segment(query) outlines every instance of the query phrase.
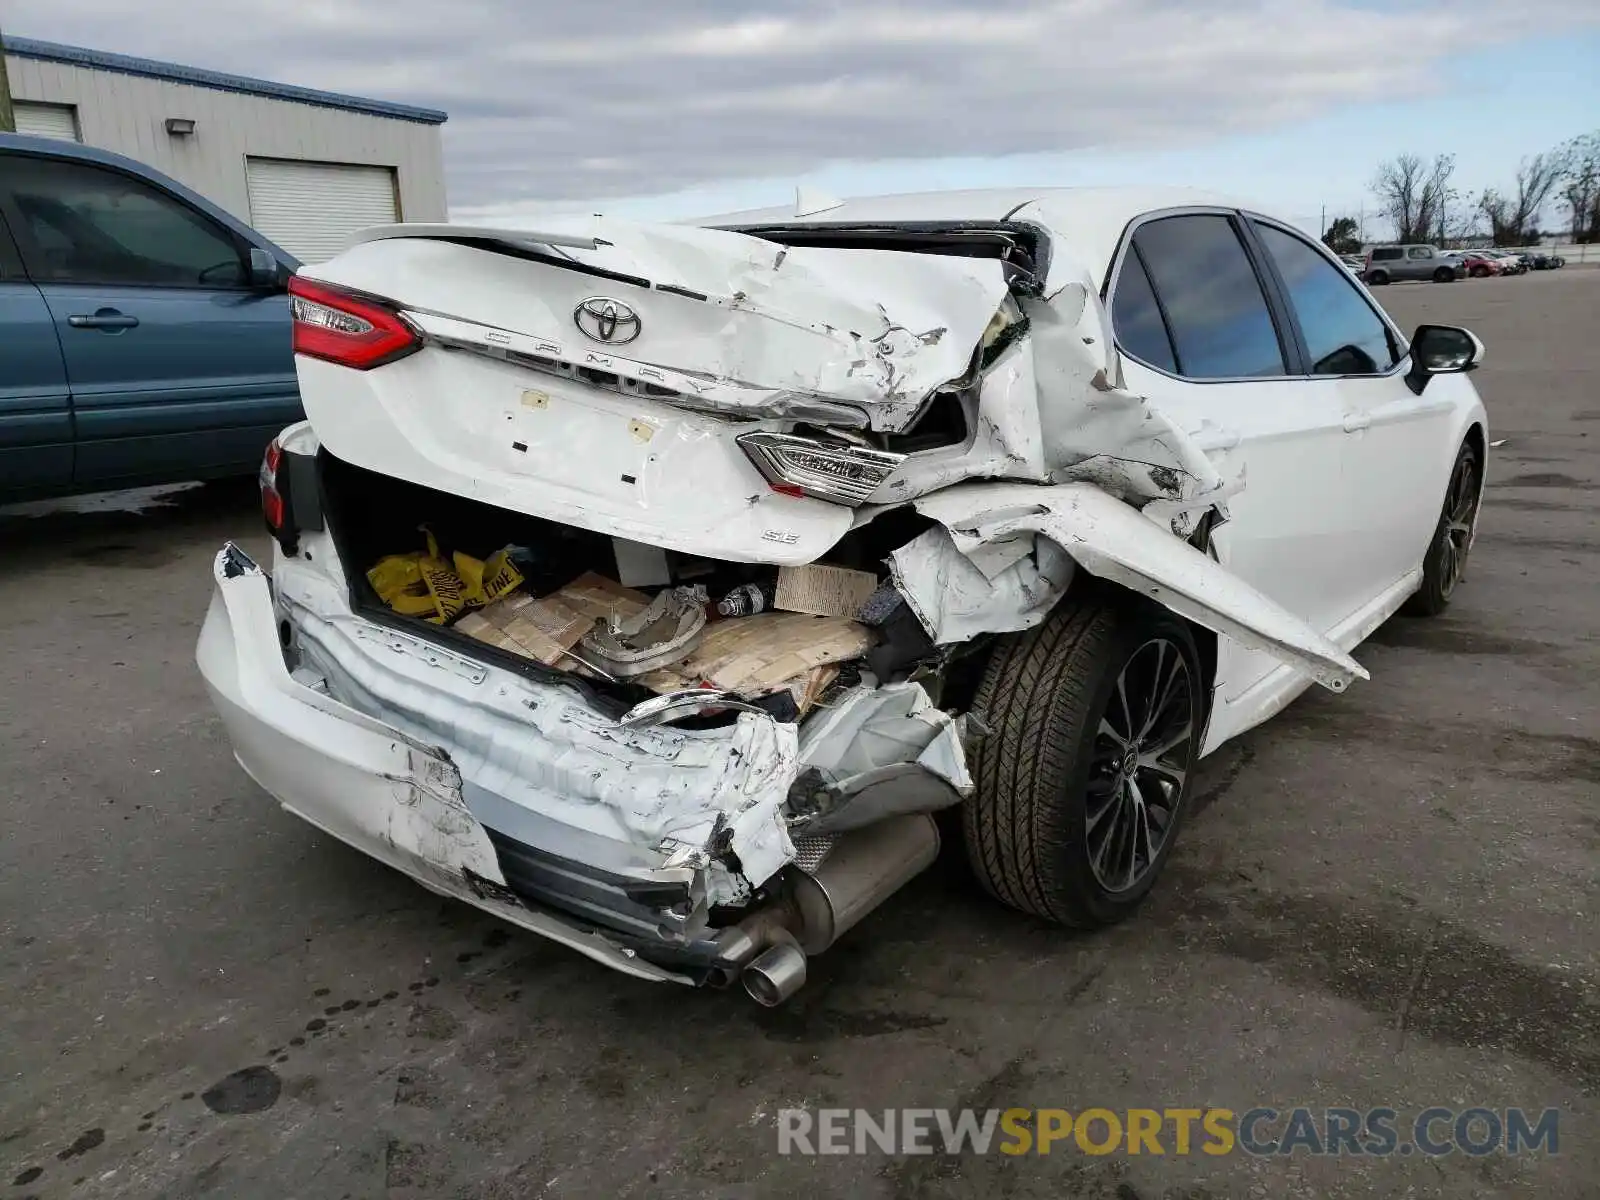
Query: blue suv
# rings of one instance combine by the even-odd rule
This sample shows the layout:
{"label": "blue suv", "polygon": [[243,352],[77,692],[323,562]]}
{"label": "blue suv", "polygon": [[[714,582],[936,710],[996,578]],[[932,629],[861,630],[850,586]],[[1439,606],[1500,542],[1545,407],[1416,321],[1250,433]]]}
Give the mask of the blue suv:
{"label": "blue suv", "polygon": [[48,139],[0,134],[0,503],[57,494],[254,472],[269,439],[302,415],[293,361],[286,283],[299,264],[293,257],[194,192],[147,166],[109,152]]}

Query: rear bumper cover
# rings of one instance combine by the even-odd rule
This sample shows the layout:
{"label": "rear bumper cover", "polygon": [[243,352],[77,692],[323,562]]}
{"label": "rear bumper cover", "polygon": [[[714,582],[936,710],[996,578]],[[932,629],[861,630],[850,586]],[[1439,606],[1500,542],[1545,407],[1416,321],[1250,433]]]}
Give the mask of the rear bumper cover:
{"label": "rear bumper cover", "polygon": [[[697,983],[716,962],[716,943],[652,926],[655,902],[674,891],[666,880],[617,874],[537,850],[508,835],[492,833],[465,802],[461,774],[449,755],[334,699],[291,674],[277,638],[277,618],[267,577],[242,551],[230,544],[215,560],[216,588],[197,646],[197,663],[243,769],[287,809],[332,836],[412,877],[433,891],[465,901],[524,929],[562,943],[614,969],[648,980]],[[586,907],[587,919],[570,910]]]}

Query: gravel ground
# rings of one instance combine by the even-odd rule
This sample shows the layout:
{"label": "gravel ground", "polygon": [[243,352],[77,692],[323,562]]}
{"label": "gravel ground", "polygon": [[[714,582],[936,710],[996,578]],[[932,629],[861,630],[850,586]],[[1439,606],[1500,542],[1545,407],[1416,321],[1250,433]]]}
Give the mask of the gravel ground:
{"label": "gravel ground", "polygon": [[[1069,936],[988,902],[953,852],[820,960],[796,1002],[769,1012],[734,994],[691,994],[634,982],[427,892],[283,814],[237,770],[193,666],[193,642],[210,593],[209,560],[225,537],[264,550],[249,481],[182,492],[165,508],[0,516],[0,600],[7,652],[0,661],[0,1197],[530,1197],[539,1195],[1116,1197],[1595,1196],[1600,1156],[1593,1133],[1600,1069],[1600,948],[1595,867],[1600,838],[1600,534],[1600,270],[1392,288],[1377,293],[1407,327],[1423,320],[1471,325],[1490,347],[1479,381],[1493,424],[1489,494],[1469,577],[1446,618],[1388,623],[1359,654],[1374,678],[1339,698],[1319,691],[1213,756],[1167,876],[1138,919],[1107,933]],[[800,1104],[849,1107],[1391,1107],[1407,1114],[1431,1105],[1560,1108],[1560,1154],[1375,1158],[1107,1155],[804,1158],[776,1154],[775,1111]]]}

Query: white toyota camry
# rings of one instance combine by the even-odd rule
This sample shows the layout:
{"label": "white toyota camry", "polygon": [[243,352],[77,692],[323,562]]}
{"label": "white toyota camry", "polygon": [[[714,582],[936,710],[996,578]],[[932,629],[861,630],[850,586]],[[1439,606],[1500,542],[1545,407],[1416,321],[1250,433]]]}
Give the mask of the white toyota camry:
{"label": "white toyota camry", "polygon": [[1276,712],[1314,681],[1337,692],[1366,674],[1349,653],[1397,609],[1431,616],[1449,604],[1473,541],[1487,449],[1485,411],[1468,377],[1484,350],[1467,330],[1426,325],[1405,336],[1331,252],[1292,226],[1228,201],[1182,191],[1068,189],[818,201],[685,227],[596,220],[533,230],[411,225],[378,228],[293,280],[294,342],[307,421],[284,431],[262,464],[263,506],[276,543],[269,571],[232,544],[220,551],[198,662],[244,769],[291,812],[424,883],[638,977],[692,984],[742,983],[762,1003],[779,1003],[803,984],[807,962],[934,859],[941,808],[956,808],[973,871],[1006,904],[1069,926],[1117,921],[1149,891],[1174,847],[1198,758]]}

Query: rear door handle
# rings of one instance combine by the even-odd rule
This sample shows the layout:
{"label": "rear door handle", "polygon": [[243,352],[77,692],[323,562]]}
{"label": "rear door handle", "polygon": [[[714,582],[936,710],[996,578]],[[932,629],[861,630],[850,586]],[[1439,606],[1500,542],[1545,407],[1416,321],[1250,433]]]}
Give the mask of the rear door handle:
{"label": "rear door handle", "polygon": [[73,314],[68,317],[69,325],[75,328],[118,330],[133,328],[139,325],[138,318],[113,309],[102,309],[92,314]]}
{"label": "rear door handle", "polygon": [[1372,424],[1370,415],[1363,413],[1352,413],[1345,416],[1343,423],[1343,430],[1348,433],[1358,432],[1366,429]]}

